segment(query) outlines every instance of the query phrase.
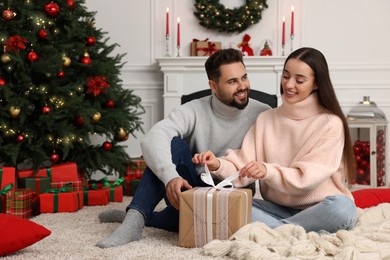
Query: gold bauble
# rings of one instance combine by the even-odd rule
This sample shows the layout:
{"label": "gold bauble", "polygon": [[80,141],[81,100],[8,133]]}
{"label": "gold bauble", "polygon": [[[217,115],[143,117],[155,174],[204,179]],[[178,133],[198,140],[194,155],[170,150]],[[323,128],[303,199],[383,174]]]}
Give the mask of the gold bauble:
{"label": "gold bauble", "polygon": [[12,118],[18,118],[20,114],[20,109],[19,107],[11,106],[9,109],[9,113]]}
{"label": "gold bauble", "polygon": [[62,60],[63,60],[63,64],[66,68],[67,67],[71,65],[71,60],[68,56],[64,55],[63,55]]}
{"label": "gold bauble", "polygon": [[2,63],[6,64],[7,63],[11,61],[11,58],[9,54],[5,53],[1,55],[1,59]]}
{"label": "gold bauble", "polygon": [[101,113],[99,112],[97,112],[93,114],[91,118],[93,122],[99,122],[101,119]]}
{"label": "gold bauble", "polygon": [[129,135],[125,130],[124,128],[119,128],[117,131],[115,136],[116,140],[121,141],[126,141],[128,139]]}

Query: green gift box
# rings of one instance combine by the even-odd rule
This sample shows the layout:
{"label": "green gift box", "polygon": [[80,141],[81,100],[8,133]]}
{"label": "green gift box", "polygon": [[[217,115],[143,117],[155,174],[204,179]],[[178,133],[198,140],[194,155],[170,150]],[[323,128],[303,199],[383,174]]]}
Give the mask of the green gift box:
{"label": "green gift box", "polygon": [[48,177],[29,177],[27,178],[18,178],[17,182],[18,184],[18,188],[26,188],[31,189],[36,195],[44,193],[50,189],[50,178]]}

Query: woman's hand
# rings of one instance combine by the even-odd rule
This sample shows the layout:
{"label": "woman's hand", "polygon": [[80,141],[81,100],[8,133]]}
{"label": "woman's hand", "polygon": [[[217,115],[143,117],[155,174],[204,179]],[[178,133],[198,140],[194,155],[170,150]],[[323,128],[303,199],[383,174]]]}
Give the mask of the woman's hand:
{"label": "woman's hand", "polygon": [[261,163],[254,161],[252,161],[250,162],[242,168],[240,169],[239,174],[241,178],[246,177],[256,179],[260,179],[266,175],[267,171],[267,170],[263,163]]}
{"label": "woman's hand", "polygon": [[220,163],[216,156],[210,151],[206,151],[206,152],[195,154],[192,159],[192,162],[196,164],[200,164],[205,165],[206,163],[210,171],[214,171],[218,169],[220,167]]}

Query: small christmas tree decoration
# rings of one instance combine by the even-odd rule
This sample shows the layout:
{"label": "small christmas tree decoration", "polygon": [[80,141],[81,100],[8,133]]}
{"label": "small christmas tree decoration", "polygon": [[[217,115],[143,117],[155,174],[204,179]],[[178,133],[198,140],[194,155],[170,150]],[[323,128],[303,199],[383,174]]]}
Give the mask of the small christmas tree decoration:
{"label": "small christmas tree decoration", "polygon": [[112,100],[107,100],[105,104],[107,108],[114,108],[115,106],[115,102]]}
{"label": "small christmas tree decoration", "polygon": [[101,119],[101,113],[99,112],[95,112],[92,116],[91,118],[92,122],[96,123],[100,121]]}
{"label": "small christmas tree decoration", "polygon": [[94,45],[96,42],[96,38],[94,37],[88,37],[86,40],[86,44],[89,45]]}
{"label": "small christmas tree decoration", "polygon": [[85,51],[81,59],[80,58],[80,62],[84,64],[89,65],[93,62],[92,61],[87,51]]}
{"label": "small christmas tree decoration", "polygon": [[6,84],[6,80],[2,77],[0,75],[0,86],[2,86]]}
{"label": "small christmas tree decoration", "polygon": [[63,78],[65,75],[64,71],[61,71],[57,73],[57,77],[59,78]]}
{"label": "small christmas tree decoration", "polygon": [[58,5],[59,4],[57,4],[53,2],[46,4],[45,7],[45,12],[47,16],[51,18],[55,18],[59,15],[60,11],[60,9]]}
{"label": "small christmas tree decoration", "polygon": [[68,56],[67,57],[64,53],[62,57],[63,63],[63,64],[65,67],[69,67],[71,64],[71,60]]}
{"label": "small christmas tree decoration", "polygon": [[117,141],[126,141],[128,139],[129,135],[124,128],[121,127],[116,131],[115,138]]}
{"label": "small christmas tree decoration", "polygon": [[76,116],[75,121],[76,126],[82,127],[85,123],[85,121],[84,117],[80,116]]}
{"label": "small christmas tree decoration", "polygon": [[269,45],[268,41],[265,41],[264,46],[260,53],[260,56],[272,56],[272,51]]}
{"label": "small christmas tree decoration", "polygon": [[54,150],[53,153],[50,158],[51,160],[51,162],[55,163],[59,161],[59,156]]}
{"label": "small christmas tree decoration", "polygon": [[244,56],[254,56],[253,50],[250,46],[249,42],[251,38],[249,34],[245,34],[243,38],[243,41],[239,44],[238,45],[239,48],[241,48],[241,50]]}
{"label": "small christmas tree decoration", "polygon": [[34,62],[38,60],[38,58],[39,58],[37,53],[33,51],[30,51],[27,56],[27,57],[30,62]]}
{"label": "small christmas tree decoration", "polygon": [[46,114],[50,113],[51,110],[49,106],[44,106],[42,109],[42,113],[46,115]]}
{"label": "small christmas tree decoration", "polygon": [[38,35],[40,39],[44,40],[46,39],[48,34],[46,30],[42,28],[42,30],[41,28],[38,32]]}
{"label": "small christmas tree decoration", "polygon": [[15,106],[11,106],[9,109],[9,113],[12,118],[18,118],[20,114],[21,110],[20,108]]}
{"label": "small christmas tree decoration", "polygon": [[24,141],[24,136],[22,135],[18,135],[16,139],[17,142],[19,143]]}
{"label": "small christmas tree decoration", "polygon": [[1,61],[4,65],[5,64],[11,61],[11,56],[7,53],[3,53],[1,56]]}
{"label": "small christmas tree decoration", "polygon": [[12,20],[16,15],[16,13],[9,9],[9,8],[5,10],[4,10],[2,14],[2,18],[7,21]]}
{"label": "small christmas tree decoration", "polygon": [[106,151],[110,151],[112,148],[112,143],[107,141],[106,140],[103,144],[103,149]]}

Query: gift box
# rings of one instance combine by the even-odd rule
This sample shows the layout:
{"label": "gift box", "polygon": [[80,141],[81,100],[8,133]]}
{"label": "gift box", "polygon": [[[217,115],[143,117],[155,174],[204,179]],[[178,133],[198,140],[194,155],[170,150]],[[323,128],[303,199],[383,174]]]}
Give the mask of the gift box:
{"label": "gift box", "polygon": [[0,191],[10,184],[14,185],[12,186],[15,187],[16,187],[16,181],[15,168],[13,167],[0,167]]}
{"label": "gift box", "polygon": [[60,164],[50,167],[38,169],[40,170],[35,174],[34,175],[34,170],[31,169],[27,170],[18,170],[17,174],[19,178],[36,177],[47,177],[51,178],[51,182],[64,182],[75,181],[79,180],[78,175],[77,167],[76,163],[70,162],[68,163]]}
{"label": "gift box", "polygon": [[7,185],[2,189],[0,189],[0,213],[5,213],[6,211],[6,193],[12,189],[13,189],[14,185],[11,183],[10,183]]}
{"label": "gift box", "polygon": [[33,192],[29,189],[13,189],[15,190],[11,190],[6,193],[6,213],[9,214],[20,217],[25,218],[30,218],[32,215],[32,206]]}
{"label": "gift box", "polygon": [[43,213],[72,212],[75,212],[82,208],[83,208],[84,204],[83,191],[65,191],[62,187],[62,190],[52,190],[48,193],[41,194],[39,195],[40,201],[40,212]]}
{"label": "gift box", "polygon": [[123,200],[123,190],[122,183],[124,182],[124,178],[122,177],[118,179],[118,180],[110,182],[110,186],[106,186],[102,188],[106,191],[108,198],[109,196],[109,201],[114,202],[122,202]]}
{"label": "gift box", "polygon": [[122,184],[123,190],[123,195],[126,196],[133,196],[140,181],[135,175],[129,175],[123,177],[124,180]]}
{"label": "gift box", "polygon": [[84,205],[87,206],[94,206],[107,205],[109,202],[109,197],[106,191],[101,189],[91,190],[86,189],[83,191],[84,201]]}
{"label": "gift box", "polygon": [[[214,239],[226,240],[240,228],[245,225],[251,222],[252,206],[252,191],[249,189],[225,189],[219,190],[211,187],[203,188],[197,187],[181,193],[180,200],[179,244],[181,247],[202,247],[209,242]],[[208,210],[210,208],[213,210]]]}
{"label": "gift box", "polygon": [[59,182],[51,182],[50,184],[50,188],[53,189],[60,189],[66,185],[69,189],[71,191],[83,191],[84,189],[83,181],[81,180],[76,180],[78,181]]}
{"label": "gift box", "polygon": [[191,50],[190,52],[191,56],[209,56],[216,52],[217,51],[222,49],[222,45],[221,42],[212,42],[207,40],[209,39],[206,39],[202,41],[196,40],[198,39],[193,39],[193,40],[190,45]]}
{"label": "gift box", "polygon": [[39,194],[44,193],[48,190],[50,189],[50,178],[48,177],[29,177],[27,178],[18,178],[17,182],[18,186],[18,188],[26,188],[31,189],[34,193],[38,195]]}
{"label": "gift box", "polygon": [[147,166],[145,162],[142,158],[134,158],[136,159],[132,159],[128,167],[127,175],[134,176],[134,178],[138,178],[139,179],[141,178],[143,173]]}

